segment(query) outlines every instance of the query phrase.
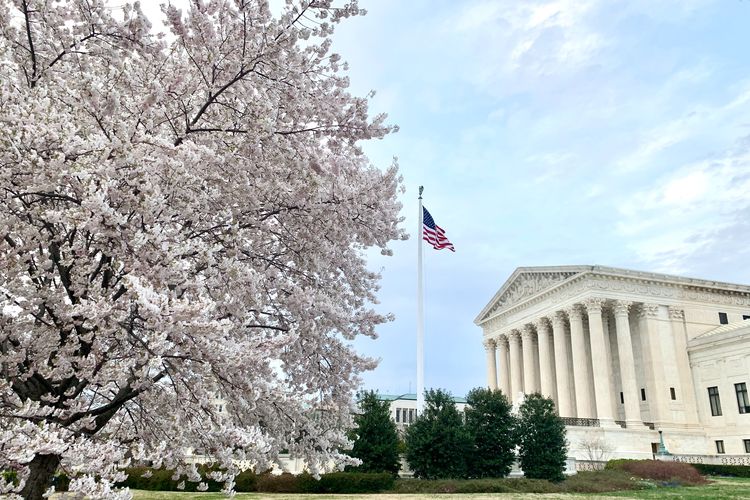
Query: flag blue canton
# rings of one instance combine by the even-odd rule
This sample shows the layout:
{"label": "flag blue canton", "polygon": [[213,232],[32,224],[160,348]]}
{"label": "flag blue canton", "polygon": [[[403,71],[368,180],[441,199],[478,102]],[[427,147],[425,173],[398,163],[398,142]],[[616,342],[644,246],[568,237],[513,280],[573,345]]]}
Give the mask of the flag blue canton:
{"label": "flag blue canton", "polygon": [[434,220],[431,215],[426,208],[423,207],[423,223],[428,227],[433,230],[436,228]]}

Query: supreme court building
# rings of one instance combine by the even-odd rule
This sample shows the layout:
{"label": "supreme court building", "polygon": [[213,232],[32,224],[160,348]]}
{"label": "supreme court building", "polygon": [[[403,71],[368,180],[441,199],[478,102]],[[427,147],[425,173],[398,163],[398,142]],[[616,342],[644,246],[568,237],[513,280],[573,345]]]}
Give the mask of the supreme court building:
{"label": "supreme court building", "polygon": [[667,450],[673,454],[727,460],[750,465],[750,320],[750,286],[598,266],[562,266],[554,267],[518,267],[474,321],[483,329],[488,387],[500,389],[516,403],[526,393],[539,392],[554,399],[559,414],[566,419],[571,456],[587,461],[592,438],[603,447],[606,458],[650,458],[657,450],[660,430]]}

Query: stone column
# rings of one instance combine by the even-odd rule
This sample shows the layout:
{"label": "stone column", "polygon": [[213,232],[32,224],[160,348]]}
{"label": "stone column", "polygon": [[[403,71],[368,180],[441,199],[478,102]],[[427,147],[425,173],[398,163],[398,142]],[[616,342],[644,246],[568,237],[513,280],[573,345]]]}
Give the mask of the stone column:
{"label": "stone column", "polygon": [[558,405],[558,412],[560,416],[567,417],[575,417],[576,415],[570,395],[570,374],[568,370],[568,362],[564,316],[562,312],[558,310],[552,317],[552,327],[555,357],[555,368],[557,385]]}
{"label": "stone column", "polygon": [[686,422],[689,426],[699,426],[699,420],[692,375],[687,350],[687,335],[684,323],[684,311],[679,308],[670,306],[668,309],[674,342],[677,366],[679,375],[681,394],[685,408]]}
{"label": "stone column", "polygon": [[626,425],[629,428],[643,427],[640,411],[639,401],[640,397],[637,384],[629,318],[629,309],[633,302],[618,300],[613,303],[614,312],[620,375],[622,385]]}
{"label": "stone column", "polygon": [[555,392],[553,374],[552,357],[550,349],[550,331],[549,324],[545,317],[535,322],[536,327],[539,350],[540,382],[540,387],[541,393],[545,396],[557,399]]}
{"label": "stone column", "polygon": [[510,375],[508,344],[508,340],[506,335],[501,335],[496,340],[499,365],[499,387],[502,393],[506,395],[511,401]]}
{"label": "stone column", "polygon": [[575,304],[566,310],[570,321],[574,379],[576,399],[577,418],[596,418],[591,399],[591,382],[588,376],[589,354],[589,349],[586,345],[583,328],[581,305]]}
{"label": "stone column", "polygon": [[602,309],[605,299],[596,297],[586,299],[585,304],[588,312],[590,336],[592,366],[594,375],[593,379],[594,385],[597,416],[602,426],[614,426],[614,417],[612,411],[612,400],[610,378],[607,352],[605,343],[602,316]]}
{"label": "stone column", "polygon": [[487,374],[487,381],[488,387],[492,390],[497,390],[497,384],[496,344],[494,339],[486,339],[483,343],[486,352]]}
{"label": "stone column", "polygon": [[534,356],[534,333],[530,325],[524,325],[521,335],[522,340],[524,377],[524,392],[528,394],[536,392],[536,378]]}
{"label": "stone column", "polygon": [[522,377],[521,344],[520,332],[513,330],[508,335],[510,351],[511,391],[511,398],[514,403],[517,402],[519,393],[523,392]]}
{"label": "stone column", "polygon": [[665,379],[663,370],[658,316],[659,305],[654,304],[642,304],[640,312],[640,316],[642,323],[641,335],[646,367],[646,397],[652,422],[656,427],[660,427],[666,422],[666,396]]}

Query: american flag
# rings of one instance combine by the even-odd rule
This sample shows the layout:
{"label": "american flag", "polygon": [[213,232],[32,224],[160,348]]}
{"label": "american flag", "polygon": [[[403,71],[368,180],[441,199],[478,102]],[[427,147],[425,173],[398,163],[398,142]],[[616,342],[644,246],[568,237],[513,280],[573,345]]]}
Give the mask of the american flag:
{"label": "american flag", "polygon": [[447,238],[443,229],[436,225],[433,218],[426,208],[423,207],[423,240],[427,241],[435,249],[440,250],[444,248],[447,248],[454,252],[455,252],[454,246]]}

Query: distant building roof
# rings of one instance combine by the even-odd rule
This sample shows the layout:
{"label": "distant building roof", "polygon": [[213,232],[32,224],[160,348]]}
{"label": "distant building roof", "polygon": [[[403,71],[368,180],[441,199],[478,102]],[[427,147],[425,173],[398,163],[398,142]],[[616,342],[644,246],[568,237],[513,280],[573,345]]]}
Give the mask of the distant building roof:
{"label": "distant building roof", "polygon": [[[407,400],[412,401],[416,401],[417,397],[416,393],[410,393],[398,395],[378,394],[378,398],[383,401]],[[454,403],[467,403],[466,399],[462,397],[452,397]]]}

